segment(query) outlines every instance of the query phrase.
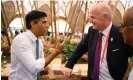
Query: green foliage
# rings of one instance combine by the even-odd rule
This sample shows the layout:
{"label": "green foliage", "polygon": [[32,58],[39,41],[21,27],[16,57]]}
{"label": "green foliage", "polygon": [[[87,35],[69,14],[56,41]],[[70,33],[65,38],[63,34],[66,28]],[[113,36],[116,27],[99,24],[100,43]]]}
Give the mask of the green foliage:
{"label": "green foliage", "polygon": [[63,52],[61,52],[64,56],[65,54],[66,60],[70,58],[70,57],[73,53],[76,48],[77,44],[72,44],[69,42],[67,42],[65,48],[61,51]]}

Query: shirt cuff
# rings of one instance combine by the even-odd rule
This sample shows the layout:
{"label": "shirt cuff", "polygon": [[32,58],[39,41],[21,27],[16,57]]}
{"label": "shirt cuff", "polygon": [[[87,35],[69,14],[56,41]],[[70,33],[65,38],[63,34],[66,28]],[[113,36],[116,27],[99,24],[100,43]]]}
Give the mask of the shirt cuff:
{"label": "shirt cuff", "polygon": [[39,72],[43,70],[44,70],[45,63],[45,59],[43,58],[39,58],[38,60],[37,58],[36,65],[37,72]]}

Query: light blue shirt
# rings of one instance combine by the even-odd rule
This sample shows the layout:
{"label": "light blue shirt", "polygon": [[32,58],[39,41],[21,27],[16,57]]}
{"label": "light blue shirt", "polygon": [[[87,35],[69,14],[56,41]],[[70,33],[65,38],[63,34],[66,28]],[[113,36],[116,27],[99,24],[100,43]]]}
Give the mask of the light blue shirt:
{"label": "light blue shirt", "polygon": [[36,59],[36,41],[37,39],[35,35],[29,30],[26,30],[28,31],[18,35],[14,40],[11,46],[11,67],[9,76],[9,80],[36,80],[37,78],[37,72],[39,72],[43,70],[44,68],[45,62],[43,49],[43,45],[41,41],[39,39],[39,59]]}

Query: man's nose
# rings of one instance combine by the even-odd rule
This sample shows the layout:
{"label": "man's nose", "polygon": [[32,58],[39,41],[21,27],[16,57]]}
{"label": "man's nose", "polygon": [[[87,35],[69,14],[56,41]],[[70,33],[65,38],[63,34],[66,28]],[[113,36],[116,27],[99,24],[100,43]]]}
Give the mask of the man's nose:
{"label": "man's nose", "polygon": [[48,22],[46,25],[48,28],[50,27]]}

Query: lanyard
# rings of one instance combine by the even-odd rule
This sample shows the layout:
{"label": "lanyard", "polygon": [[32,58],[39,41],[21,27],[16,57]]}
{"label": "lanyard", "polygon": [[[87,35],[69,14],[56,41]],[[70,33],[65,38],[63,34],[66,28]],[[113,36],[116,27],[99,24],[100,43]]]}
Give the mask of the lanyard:
{"label": "lanyard", "polygon": [[108,32],[108,33],[105,44],[104,45],[103,53],[101,59],[101,61],[102,63],[105,55],[105,52],[107,48],[109,38],[110,32]]}

